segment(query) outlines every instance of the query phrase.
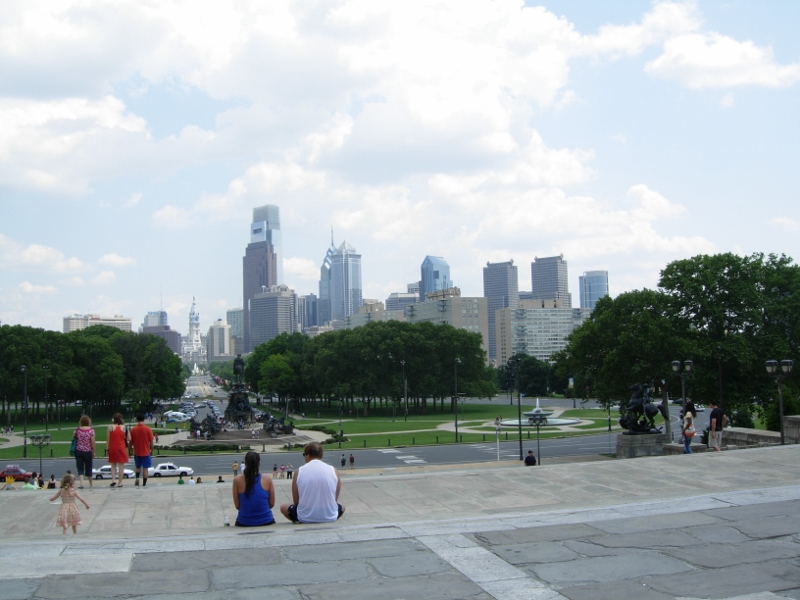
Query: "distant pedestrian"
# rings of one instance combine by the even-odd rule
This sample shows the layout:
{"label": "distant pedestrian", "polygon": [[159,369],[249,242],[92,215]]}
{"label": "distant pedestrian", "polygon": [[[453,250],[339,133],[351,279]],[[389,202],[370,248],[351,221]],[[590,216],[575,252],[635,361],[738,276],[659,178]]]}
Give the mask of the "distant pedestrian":
{"label": "distant pedestrian", "polygon": [[722,434],[724,425],[724,414],[721,408],[720,409],[716,400],[710,400],[709,403],[712,408],[709,419],[709,424],[710,428],[708,438],[708,448],[714,451],[720,451],[721,449]]}
{"label": "distant pedestrian", "polygon": [[286,468],[287,478],[289,480],[293,479],[293,467],[291,464],[287,464]]}
{"label": "distant pedestrian", "polygon": [[236,477],[238,474],[239,469],[239,465],[238,462],[234,461],[232,465],[233,476]]}
{"label": "distant pedestrian", "polygon": [[276,462],[273,466],[273,479],[276,478],[277,478],[278,470],[278,466]]}
{"label": "distant pedestrian", "polygon": [[529,450],[524,460],[524,465],[527,466],[534,466],[537,464],[536,459],[532,451],[533,450]]}
{"label": "distant pedestrian", "polygon": [[355,459],[354,455],[351,453],[349,456],[350,470],[354,469],[354,465]]}
{"label": "distant pedestrian", "polygon": [[245,461],[243,460],[239,465],[239,474],[242,475],[244,474],[245,468]]}
{"label": "distant pedestrian", "polygon": [[285,465],[281,465],[280,468],[280,478],[283,479],[285,478],[286,467]]}
{"label": "distant pedestrian", "polygon": [[342,454],[341,457],[340,461],[342,471],[345,467],[346,463],[346,458],[344,454]]}

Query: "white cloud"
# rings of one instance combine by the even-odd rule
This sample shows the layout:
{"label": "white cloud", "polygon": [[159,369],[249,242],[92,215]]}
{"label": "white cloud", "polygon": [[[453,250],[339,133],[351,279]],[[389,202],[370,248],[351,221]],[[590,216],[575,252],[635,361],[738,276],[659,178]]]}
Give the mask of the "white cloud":
{"label": "white cloud", "polygon": [[735,104],[735,99],[734,95],[730,93],[726,93],[722,98],[720,102],[720,106],[725,109],[733,107]]}
{"label": "white cloud", "polygon": [[672,217],[683,213],[686,209],[679,205],[672,204],[669,200],[662,195],[650,189],[645,184],[640,184],[631,187],[628,191],[627,196],[633,206],[631,215],[635,220],[652,221]]}
{"label": "white cloud", "polygon": [[99,286],[107,285],[114,282],[116,279],[115,273],[112,271],[102,271],[94,276],[92,279],[92,283],[95,285],[101,285]]}
{"label": "white cloud", "polygon": [[121,256],[115,253],[109,253],[102,256],[98,261],[99,264],[119,267],[122,266],[128,266],[136,264],[136,259],[132,257],[127,257]]}
{"label": "white cloud", "polygon": [[0,233],[0,269],[11,271],[34,270],[55,273],[68,273],[81,272],[89,270],[89,266],[78,258],[66,256],[62,251],[51,247],[39,244],[24,245]]}
{"label": "white cloud", "polygon": [[777,64],[771,49],[758,46],[750,40],[741,41],[716,33],[698,33],[669,39],[664,45],[663,53],[644,67],[647,73],[658,77],[676,80],[691,88],[721,88],[750,85],[770,87],[787,87],[800,81],[800,62],[788,65]]}
{"label": "white cloud", "polygon": [[800,220],[794,218],[783,216],[778,217],[774,217],[769,220],[769,224],[780,228],[790,232],[800,232]]}
{"label": "white cloud", "polygon": [[192,226],[195,218],[191,213],[184,208],[172,205],[167,205],[152,214],[152,220],[155,226],[170,229],[187,229]]}
{"label": "white cloud", "polygon": [[319,281],[319,271],[320,265],[316,263],[312,260],[307,258],[292,257],[288,257],[283,260],[283,270],[288,282],[292,277],[302,281],[304,285],[303,289],[307,288],[308,282]]}
{"label": "white cloud", "polygon": [[19,290],[26,294],[33,294],[37,295],[44,294],[51,294],[57,292],[57,287],[50,285],[36,285],[31,283],[27,281],[23,281],[17,286]]}

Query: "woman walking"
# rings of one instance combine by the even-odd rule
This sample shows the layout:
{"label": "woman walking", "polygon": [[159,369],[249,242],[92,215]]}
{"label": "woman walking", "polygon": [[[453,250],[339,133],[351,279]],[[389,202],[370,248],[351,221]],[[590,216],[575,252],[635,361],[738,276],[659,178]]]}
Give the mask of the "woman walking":
{"label": "woman walking", "polygon": [[92,472],[93,466],[93,458],[96,449],[95,442],[95,433],[91,425],[91,419],[87,414],[80,417],[79,426],[75,431],[74,436],[77,440],[76,445],[75,457],[76,465],[76,472],[79,479],[79,489],[84,489],[84,475],[88,478],[89,487],[91,488],[93,484]]}
{"label": "woman walking", "polygon": [[686,401],[683,418],[682,432],[684,447],[684,454],[692,454],[691,443],[696,431],[695,426],[696,414],[696,408],[691,400]]}
{"label": "woman walking", "polygon": [[[123,487],[124,466],[129,460],[127,449],[129,441],[127,436],[127,432],[122,415],[116,412],[112,417],[112,423],[108,431],[108,439],[107,443],[108,453],[108,458],[111,468],[111,474],[112,482],[109,487]],[[116,477],[117,481],[113,481]]]}

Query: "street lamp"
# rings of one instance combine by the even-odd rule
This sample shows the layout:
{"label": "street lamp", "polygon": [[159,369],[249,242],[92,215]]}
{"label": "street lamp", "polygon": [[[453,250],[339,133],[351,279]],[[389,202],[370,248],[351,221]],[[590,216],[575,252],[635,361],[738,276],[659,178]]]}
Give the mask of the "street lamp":
{"label": "street lamp", "polygon": [[541,465],[542,463],[542,459],[540,447],[540,427],[546,419],[544,415],[540,413],[535,413],[533,416],[534,423],[536,427],[537,435],[537,450],[538,464]]}
{"label": "street lamp", "polygon": [[404,422],[407,422],[408,411],[407,392],[407,382],[405,374],[405,366],[406,362],[405,359],[401,359],[400,363],[402,367],[403,376],[404,396]]}
{"label": "street lamp", "polygon": [[786,359],[780,362],[780,372],[778,369],[778,361],[774,360],[766,360],[765,365],[768,374],[775,379],[778,387],[779,405],[779,413],[780,435],[781,445],[785,445],[784,424],[784,415],[782,393],[782,381],[791,374],[793,366],[793,361]]}
{"label": "street lamp", "polygon": [[43,446],[49,445],[51,441],[51,436],[48,434],[35,434],[30,436],[31,444],[39,448],[39,465],[40,463],[39,473],[42,473],[42,450]]}
{"label": "street lamp", "polygon": [[455,442],[458,443],[458,366],[461,362],[461,359],[457,357],[455,360],[455,373],[454,377],[455,385],[454,401],[455,417]]}
{"label": "street lamp", "polygon": [[47,387],[49,371],[49,367],[47,365],[43,365],[42,368],[44,370],[45,378],[45,402],[46,406],[45,415],[45,427],[46,431],[49,431],[49,399],[47,391]]}
{"label": "street lamp", "polygon": [[515,382],[518,400],[517,404],[518,406],[518,429],[519,451],[519,459],[524,461],[523,450],[522,430],[521,409],[521,395],[519,385],[519,367],[520,361],[519,357],[512,357],[509,361],[509,363],[514,363],[515,371]]}
{"label": "street lamp", "polygon": [[[684,360],[681,364],[681,361],[676,360],[671,363],[673,372],[680,377],[681,383],[681,397],[683,409],[683,415],[685,416],[687,398],[686,397],[686,381],[693,371],[693,361],[689,360]],[[667,426],[667,432],[671,437],[671,424],[668,419]],[[669,408],[669,401],[667,395],[667,415]]]}
{"label": "street lamp", "polygon": [[23,428],[23,458],[27,458],[27,367],[23,364],[20,368],[23,374],[24,378],[23,403]]}

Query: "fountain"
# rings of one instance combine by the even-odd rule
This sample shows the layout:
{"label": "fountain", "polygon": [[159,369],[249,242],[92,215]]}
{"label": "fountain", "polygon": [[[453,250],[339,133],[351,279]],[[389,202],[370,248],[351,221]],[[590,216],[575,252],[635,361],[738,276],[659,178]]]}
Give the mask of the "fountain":
{"label": "fountain", "polygon": [[[527,420],[523,419],[522,426],[535,426],[538,422],[540,427],[553,426],[574,425],[579,424],[582,420],[573,418],[550,418],[554,411],[542,409],[539,404],[539,398],[536,399],[536,409],[523,413],[523,415]],[[519,427],[520,421],[516,419],[510,419],[501,421],[501,426],[512,427]]]}

